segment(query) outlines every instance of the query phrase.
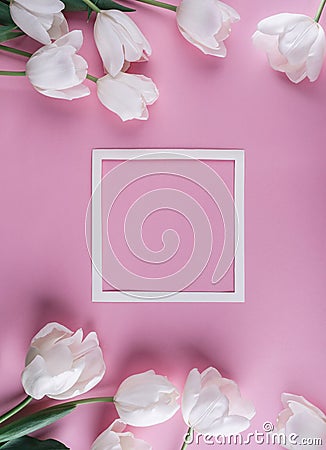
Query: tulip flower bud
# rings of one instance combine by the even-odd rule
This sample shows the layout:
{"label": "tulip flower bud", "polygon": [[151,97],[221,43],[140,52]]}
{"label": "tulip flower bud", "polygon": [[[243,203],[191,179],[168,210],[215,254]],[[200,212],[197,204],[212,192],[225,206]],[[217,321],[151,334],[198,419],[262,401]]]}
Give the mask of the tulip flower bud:
{"label": "tulip flower bud", "polygon": [[158,424],[168,420],[174,415],[179,408],[177,401],[179,394],[174,385],[165,377],[157,374],[152,370],[138,374],[129,377],[123,381],[114,397],[115,406],[122,421],[130,425],[143,427]]}
{"label": "tulip flower bud", "polygon": [[83,341],[83,333],[82,328],[74,332],[57,323],[50,323],[40,330],[32,340],[31,345],[26,357],[25,369],[22,374],[22,383],[26,393],[37,400],[46,396],[59,400],[72,398],[88,391],[101,381],[105,372],[105,365],[96,333],[91,331]]}
{"label": "tulip flower bud", "polygon": [[267,18],[258,23],[257,30],[253,36],[253,42],[256,47],[266,52],[271,66],[275,70],[285,73],[290,80],[295,83],[299,83],[306,77],[311,81],[315,81],[319,75],[323,64],[325,52],[325,34],[321,25],[308,16],[300,14],[281,13]]}
{"label": "tulip flower bud", "polygon": [[286,438],[286,448],[290,450],[294,450],[303,445],[310,449],[316,450],[321,449],[326,442],[326,415],[320,410],[301,396],[283,393],[282,396],[282,402],[285,408],[278,416],[277,421],[277,431]]}
{"label": "tulip flower bud", "polygon": [[127,62],[146,61],[151,53],[151,49],[150,45],[145,37],[131,18],[124,13],[118,10],[104,10],[97,14],[94,29],[94,37],[97,48],[101,56],[106,71],[113,77],[117,76]]}
{"label": "tulip flower bud", "polygon": [[226,49],[224,42],[229,36],[231,32],[231,24],[241,19],[239,15],[232,7],[218,0],[182,0],[176,11],[178,28],[185,39],[195,46],[205,54],[221,57],[226,57]]}
{"label": "tulip flower bud", "polygon": [[61,11],[63,10],[65,6],[63,2],[59,0],[11,0],[10,5],[10,13],[13,20],[19,28],[32,38],[43,44],[50,44],[52,39],[57,39],[69,31],[67,22]]}
{"label": "tulip flower bud", "polygon": [[46,96],[70,100],[83,97],[90,94],[89,89],[82,84],[86,77],[88,66],[86,61],[76,53],[81,47],[83,40],[83,36],[81,30],[74,30],[52,43],[41,48],[33,54],[27,63],[26,68],[26,75],[33,86],[37,91]]}
{"label": "tulip flower bud", "polygon": [[147,106],[153,104],[158,98],[158,91],[155,85],[151,79],[144,76],[120,72],[115,78],[108,74],[97,81],[97,90],[98,98],[104,106],[118,115],[124,121],[134,119],[147,120],[149,116]]}
{"label": "tulip flower bud", "polygon": [[238,387],[234,381],[223,378],[215,368],[210,367],[200,374],[198,369],[191,370],[187,379],[182,399],[182,413],[185,421],[195,432],[214,436],[238,434],[248,428],[251,420],[255,414],[255,410],[251,402],[242,399]]}

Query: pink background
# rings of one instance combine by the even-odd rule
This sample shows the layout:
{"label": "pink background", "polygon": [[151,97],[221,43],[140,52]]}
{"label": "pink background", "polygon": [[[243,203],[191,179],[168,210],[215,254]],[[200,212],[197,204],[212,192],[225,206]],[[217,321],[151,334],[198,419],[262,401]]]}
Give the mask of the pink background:
{"label": "pink background", "polygon": [[[259,19],[281,11],[314,14],[318,2],[299,0],[247,0],[232,0],[232,5],[241,13],[242,21],[234,26],[231,38],[227,41],[228,57],[224,61],[204,56],[181,37],[176,29],[173,13],[141,5],[133,16],[151,42],[154,54],[149,62],[136,68],[154,79],[160,90],[160,99],[151,109],[148,123],[135,122],[124,124],[100,105],[94,91],[91,97],[70,103],[46,98],[36,93],[25,79],[1,79],[1,159],[0,168],[2,216],[0,226],[1,245],[0,392],[3,409],[22,397],[20,374],[30,338],[48,321],[58,321],[73,329],[80,327],[98,332],[108,368],[103,382],[92,394],[112,394],[123,378],[130,374],[152,368],[170,377],[181,390],[188,371],[194,367],[203,369],[211,365],[238,382],[244,395],[255,402],[257,414],[250,430],[261,429],[265,420],[274,421],[281,408],[280,395],[284,390],[303,395],[326,411],[325,380],[326,365],[325,352],[325,175],[326,171],[325,134],[326,69],[314,85],[305,81],[298,86],[292,85],[284,76],[269,69],[264,56],[252,47],[250,38]],[[84,237],[84,219],[90,192],[91,148],[170,147],[246,148],[246,304],[91,304],[91,266]],[[41,436],[61,438],[71,449],[88,450],[94,438],[116,417],[111,405],[82,406],[68,418],[48,428]],[[186,427],[179,414],[165,424],[135,431],[137,435],[151,442],[155,450],[179,450]],[[87,27],[82,54],[87,57],[92,75],[102,75],[101,66],[93,44],[90,25],[75,19],[72,28]],[[23,70],[22,58],[1,56],[2,69]],[[16,43],[22,48],[33,48],[23,41]],[[253,444],[253,448],[266,448],[270,446]],[[203,444],[192,448],[208,448]]]}

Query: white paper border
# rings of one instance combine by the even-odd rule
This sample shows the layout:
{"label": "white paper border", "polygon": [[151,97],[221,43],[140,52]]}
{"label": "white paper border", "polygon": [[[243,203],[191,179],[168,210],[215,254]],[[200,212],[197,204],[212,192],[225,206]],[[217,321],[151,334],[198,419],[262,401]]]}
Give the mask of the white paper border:
{"label": "white paper border", "polygon": [[[92,155],[92,262],[92,302],[200,302],[245,302],[244,249],[244,150],[192,149],[165,149],[94,149]],[[238,216],[238,230],[235,229],[235,237],[239,240],[234,261],[234,292],[192,292],[162,293],[163,298],[155,298],[161,293],[153,292],[153,299],[149,298],[150,292],[129,292],[130,295],[120,291],[103,291],[102,277],[95,267],[102,269],[102,224],[101,189],[95,189],[102,180],[102,163],[106,160],[126,160],[139,157],[143,160],[162,159],[162,153],[168,154],[171,159],[193,158],[200,160],[229,160],[234,161],[234,201]],[[141,298],[143,294],[148,297]]]}

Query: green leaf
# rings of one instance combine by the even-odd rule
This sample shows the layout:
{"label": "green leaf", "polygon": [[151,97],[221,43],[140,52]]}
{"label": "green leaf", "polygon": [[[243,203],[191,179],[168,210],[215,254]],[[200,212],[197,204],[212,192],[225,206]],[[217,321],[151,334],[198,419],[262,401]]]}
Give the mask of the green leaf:
{"label": "green leaf", "polygon": [[60,442],[52,439],[46,440],[40,440],[27,436],[17,439],[13,440],[4,444],[1,448],[3,450],[62,450],[68,450],[70,449]]}
{"label": "green leaf", "polygon": [[7,41],[23,35],[24,33],[19,30],[17,30],[17,27],[14,23],[13,25],[9,25],[1,26],[0,24],[0,42],[5,42]]}
{"label": "green leaf", "polygon": [[12,19],[10,14],[9,5],[0,1],[0,24],[5,25],[14,25],[14,23]]}
{"label": "green leaf", "polygon": [[[136,10],[124,6],[119,4],[112,0],[98,0],[93,2],[101,9],[104,10],[113,9],[117,9],[124,12],[132,12]],[[88,6],[81,0],[62,0],[65,4],[65,10],[68,11],[84,11],[88,10]]]}
{"label": "green leaf", "polygon": [[[65,416],[71,412],[76,408],[76,405],[68,404],[63,404],[57,406],[45,409],[23,418],[12,422],[11,423],[0,428],[0,442],[4,442],[19,438],[42,428],[55,422],[61,418]],[[1,450],[4,448],[1,446]]]}

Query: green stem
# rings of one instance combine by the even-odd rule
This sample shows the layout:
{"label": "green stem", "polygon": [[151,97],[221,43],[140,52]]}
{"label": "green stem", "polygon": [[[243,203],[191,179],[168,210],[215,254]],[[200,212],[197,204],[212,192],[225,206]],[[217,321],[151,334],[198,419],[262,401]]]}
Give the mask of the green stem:
{"label": "green stem", "polygon": [[77,406],[82,404],[95,403],[104,403],[108,402],[113,403],[114,401],[114,397],[93,397],[95,398],[90,398],[78,400],[67,402],[62,403],[59,405],[72,406]]}
{"label": "green stem", "polygon": [[97,13],[100,13],[101,12],[100,8],[99,8],[90,0],[82,0],[88,7]]}
{"label": "green stem", "polygon": [[[162,2],[155,0],[134,0],[137,1],[155,6],[166,9],[174,11],[178,10],[176,9],[178,8],[174,5],[168,3]],[[84,1],[86,0],[82,0]]]}
{"label": "green stem", "polygon": [[0,69],[0,77],[1,75],[4,76],[25,76],[26,74],[26,72],[24,71],[1,71]]}
{"label": "green stem", "polygon": [[22,50],[21,50],[11,47],[3,45],[0,45],[0,50],[1,50],[12,53],[28,57],[28,58],[32,56],[32,53],[26,52]]}
{"label": "green stem", "polygon": [[184,439],[183,446],[182,444],[181,450],[185,450],[187,448],[188,444],[187,438],[190,437],[191,437],[192,429],[193,428],[189,427],[185,436]]}
{"label": "green stem", "polygon": [[17,405],[6,413],[1,416],[0,417],[0,423],[1,423],[7,420],[27,406],[32,400],[32,398],[33,397],[27,396],[24,400]]}
{"label": "green stem", "polygon": [[317,22],[318,23],[322,14],[324,8],[326,3],[326,0],[322,0],[319,6],[318,10],[314,19],[316,23]]}
{"label": "green stem", "polygon": [[96,83],[97,83],[98,79],[97,77],[90,75],[92,74],[87,74],[86,78]]}

